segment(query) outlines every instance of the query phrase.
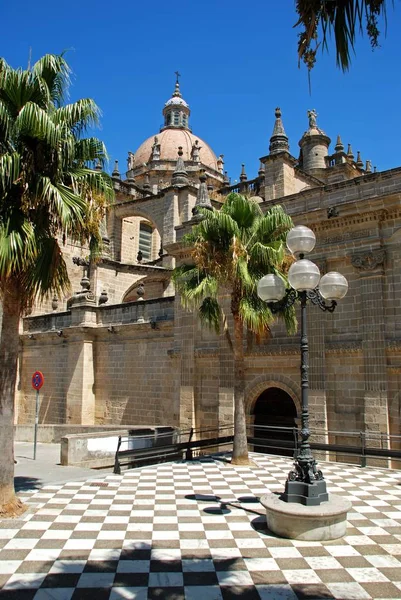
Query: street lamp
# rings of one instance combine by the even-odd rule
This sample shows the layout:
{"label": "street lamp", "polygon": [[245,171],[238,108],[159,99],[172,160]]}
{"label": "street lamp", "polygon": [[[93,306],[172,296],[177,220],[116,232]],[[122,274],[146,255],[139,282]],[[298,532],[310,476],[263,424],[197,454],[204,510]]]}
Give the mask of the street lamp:
{"label": "street lamp", "polygon": [[299,301],[301,308],[301,337],[300,341],[301,357],[301,399],[302,407],[300,436],[301,440],[299,451],[294,464],[294,469],[289,473],[281,499],[287,502],[299,503],[308,506],[315,506],[329,500],[326,485],[322,472],[318,469],[308,441],[310,436],[309,425],[308,390],[309,386],[308,375],[309,367],[306,310],[308,300],[324,311],[334,312],[338,301],[346,295],[348,288],[348,283],[344,276],[336,272],[329,272],[321,278],[318,266],[310,260],[304,258],[305,253],[311,252],[314,248],[316,239],[312,230],[304,226],[298,226],[291,229],[287,236],[287,247],[297,259],[291,266],[288,273],[288,280],[290,287],[286,289],[283,279],[273,274],[266,275],[258,282],[257,291],[260,298],[268,303],[272,312],[277,313]]}

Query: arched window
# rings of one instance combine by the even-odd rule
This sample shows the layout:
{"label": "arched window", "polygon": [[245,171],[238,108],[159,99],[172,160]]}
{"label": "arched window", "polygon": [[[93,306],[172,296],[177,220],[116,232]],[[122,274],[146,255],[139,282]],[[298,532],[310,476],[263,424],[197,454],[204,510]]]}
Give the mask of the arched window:
{"label": "arched window", "polygon": [[178,111],[174,111],[174,125],[179,125],[179,121],[180,113]]}
{"label": "arched window", "polygon": [[145,222],[141,222],[140,226],[139,239],[139,249],[142,253],[143,259],[147,260],[151,260],[152,246],[152,238],[153,230],[151,226]]}
{"label": "arched window", "polygon": [[166,118],[166,125],[170,125],[171,124],[171,120],[172,116],[171,113],[167,113]]}

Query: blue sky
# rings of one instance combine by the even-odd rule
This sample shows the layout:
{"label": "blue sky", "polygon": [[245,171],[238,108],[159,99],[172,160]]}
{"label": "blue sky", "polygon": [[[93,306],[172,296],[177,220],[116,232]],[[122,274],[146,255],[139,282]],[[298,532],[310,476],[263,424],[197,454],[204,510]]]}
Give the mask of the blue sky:
{"label": "blue sky", "polygon": [[107,145],[111,161],[119,158],[121,170],[125,170],[127,152],[136,150],[145,138],[157,133],[162,122],[161,110],[174,89],[174,71],[180,70],[182,94],[191,107],[191,125],[194,133],[209,143],[217,155],[223,152],[231,180],[238,179],[243,161],[249,178],[256,176],[260,156],[267,154],[274,121],[274,108],[280,105],[292,153],[298,157],[298,141],[307,127],[306,111],[314,107],[318,113],[318,124],[334,141],[339,132],[345,144],[351,143],[355,154],[357,149],[381,171],[400,165],[401,126],[400,111],[401,88],[400,59],[401,4],[396,0],[394,11],[389,1],[387,37],[382,37],[381,48],[372,53],[366,37],[359,39],[350,72],[344,74],[336,67],[334,48],[329,53],[321,54],[312,75],[312,91],[310,95],[306,68],[298,68],[294,1],[276,2],[256,0],[246,3],[233,0],[174,1],[128,2],[98,0],[92,3],[73,0],[66,2],[21,0],[23,2],[6,2],[2,9],[2,34],[0,40],[0,54],[14,67],[27,65],[30,47],[33,61],[48,52],[57,53],[69,48],[67,58],[74,72],[71,99],[90,96],[96,100],[103,112],[101,136]]}

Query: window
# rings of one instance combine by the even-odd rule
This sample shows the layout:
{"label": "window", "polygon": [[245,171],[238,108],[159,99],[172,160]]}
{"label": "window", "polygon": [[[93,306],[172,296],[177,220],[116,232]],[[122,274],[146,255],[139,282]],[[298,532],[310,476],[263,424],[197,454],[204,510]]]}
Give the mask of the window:
{"label": "window", "polygon": [[175,111],[174,114],[174,125],[179,125],[179,112]]}
{"label": "window", "polygon": [[184,114],[182,118],[183,126],[186,127],[187,125],[187,115]]}
{"label": "window", "polygon": [[168,113],[166,116],[166,125],[170,125],[171,123],[171,117],[172,117],[171,113]]}
{"label": "window", "polygon": [[140,224],[139,241],[139,249],[142,253],[143,259],[147,260],[151,260],[152,242],[152,236],[153,230],[151,226],[143,222]]}

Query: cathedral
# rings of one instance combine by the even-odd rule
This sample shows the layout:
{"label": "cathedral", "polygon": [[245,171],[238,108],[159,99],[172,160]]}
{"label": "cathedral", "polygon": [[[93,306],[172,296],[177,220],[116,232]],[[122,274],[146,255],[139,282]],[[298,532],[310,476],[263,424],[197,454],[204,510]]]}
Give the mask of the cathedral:
{"label": "cathedral", "polygon": [[[183,429],[224,427],[233,423],[233,356],[225,338],[200,327],[197,315],[184,311],[170,281],[173,267],[188,259],[188,248],[181,242],[196,220],[198,205],[219,210],[227,194],[234,191],[253,197],[263,210],[279,202],[297,223],[307,225],[316,233],[317,243],[311,258],[322,272],[337,270],[348,278],[349,292],[333,314],[320,313],[316,307],[309,307],[310,379],[311,427],[332,443],[346,441],[348,432],[364,432],[382,446],[398,448],[396,435],[400,434],[401,324],[401,208],[401,167],[378,173],[338,137],[332,150],[330,138],[321,127],[314,110],[309,111],[296,156],[291,154],[280,108],[275,110],[272,134],[256,178],[249,180],[243,166],[239,181],[232,185],[224,166],[224,154],[216,155],[210,146],[190,129],[190,107],[183,98],[177,78],[174,91],[163,107],[163,126],[128,155],[125,176],[116,161],[112,175],[116,196],[103,227],[103,254],[100,261],[92,265],[83,249],[65,241],[64,250],[73,288],[70,297],[54,298],[23,319],[16,404],[16,424],[33,424],[35,405],[30,379],[33,372],[40,369],[45,377],[39,416],[39,423],[72,426],[106,426],[166,425]],[[288,337],[280,324],[275,324],[271,339],[259,340],[248,334],[245,351],[246,369],[246,413],[250,427],[261,425],[297,426],[300,422],[299,336]]]}

